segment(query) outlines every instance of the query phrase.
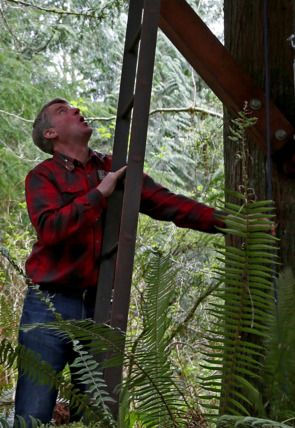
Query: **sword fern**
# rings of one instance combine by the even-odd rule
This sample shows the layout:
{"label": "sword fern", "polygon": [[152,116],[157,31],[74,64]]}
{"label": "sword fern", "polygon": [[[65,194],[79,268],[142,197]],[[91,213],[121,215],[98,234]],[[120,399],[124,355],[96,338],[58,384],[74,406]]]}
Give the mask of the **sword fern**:
{"label": "sword fern", "polygon": [[[220,284],[219,288],[213,294],[216,300],[211,305],[211,313],[214,318],[208,336],[208,351],[205,355],[205,362],[202,366],[214,374],[204,377],[201,381],[202,388],[210,393],[203,396],[204,406],[217,411],[222,415],[227,414],[242,415],[249,414],[247,408],[252,405],[251,395],[257,394],[254,385],[262,374],[262,364],[264,353],[264,347],[257,338],[265,338],[269,335],[268,324],[268,317],[270,309],[273,305],[273,296],[271,292],[273,285],[274,265],[276,264],[273,244],[278,240],[267,232],[271,227],[271,222],[264,218],[272,216],[268,201],[263,201],[243,205],[226,204],[226,211],[230,214],[225,221],[228,232],[242,239],[240,248],[227,245],[222,246],[217,250],[219,254],[219,260],[224,263],[217,271]],[[216,404],[210,403],[214,395],[217,399]],[[243,195],[236,195],[244,200]]]}
{"label": "sword fern", "polygon": [[203,395],[204,407],[222,415],[228,414],[235,415],[249,415],[249,410],[258,405],[260,413],[263,413],[260,394],[257,387],[262,385],[262,378],[265,349],[263,341],[269,334],[268,317],[273,308],[275,267],[278,263],[276,253],[278,240],[271,234],[273,213],[272,201],[255,201],[255,191],[249,187],[247,169],[246,128],[254,124],[256,120],[247,118],[247,104],[244,111],[239,114],[239,118],[233,121],[235,126],[232,130],[232,140],[240,144],[240,150],[238,156],[241,161],[242,181],[239,192],[231,192],[232,199],[238,203],[226,202],[225,207],[227,214],[224,220],[226,226],[225,233],[230,234],[232,245],[226,244],[218,248],[219,260],[223,265],[216,271],[221,285],[213,295],[216,300],[211,305],[211,310],[214,320],[209,331],[208,343],[208,351],[205,355],[205,361],[204,366],[211,374],[201,379],[201,385],[207,393]]}

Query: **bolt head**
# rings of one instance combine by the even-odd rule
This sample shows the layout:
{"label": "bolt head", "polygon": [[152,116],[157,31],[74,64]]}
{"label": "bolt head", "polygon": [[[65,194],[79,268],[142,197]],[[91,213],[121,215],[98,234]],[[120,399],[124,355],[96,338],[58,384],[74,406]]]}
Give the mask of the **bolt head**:
{"label": "bolt head", "polygon": [[279,129],[275,132],[275,136],[277,140],[282,141],[287,137],[287,132],[283,129]]}
{"label": "bolt head", "polygon": [[250,100],[250,106],[252,109],[253,110],[259,110],[262,106],[262,102],[258,99],[254,98]]}

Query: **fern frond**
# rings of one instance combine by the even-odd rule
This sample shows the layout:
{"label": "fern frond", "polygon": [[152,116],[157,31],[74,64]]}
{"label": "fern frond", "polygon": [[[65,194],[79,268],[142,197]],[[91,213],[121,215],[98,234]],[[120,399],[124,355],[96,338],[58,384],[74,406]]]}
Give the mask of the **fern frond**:
{"label": "fern frond", "polygon": [[265,387],[267,391],[268,397],[272,397],[269,405],[271,418],[280,419],[295,418],[294,406],[295,392],[295,388],[293,380],[295,375],[295,364],[293,356],[295,351],[295,319],[294,310],[295,288],[295,278],[291,268],[286,268],[280,274],[277,280],[276,290],[277,292],[277,301],[273,303],[273,309],[269,314],[269,327],[270,333],[265,342],[268,350],[266,357],[264,376],[265,376]]}
{"label": "fern frond", "polygon": [[[75,320],[65,320],[42,324],[27,325],[23,327],[24,331],[36,328],[44,327],[55,331],[56,334],[65,339],[72,342],[73,345],[81,343],[92,355],[99,355],[109,351],[113,354],[111,358],[103,362],[103,367],[109,367],[118,366],[123,364],[124,353],[122,350],[125,339],[124,333],[118,329],[114,329],[107,325],[102,325],[94,323],[92,319],[79,321]],[[80,352],[78,347],[76,352]]]}
{"label": "fern frond", "polygon": [[126,381],[126,387],[131,391],[135,398],[142,422],[146,427],[163,426],[182,426],[184,422],[184,416],[183,412],[184,400],[180,391],[180,387],[174,379],[173,373],[169,359],[169,337],[166,331],[169,325],[168,310],[173,293],[173,280],[175,275],[168,258],[161,255],[155,255],[150,263],[148,274],[146,278],[147,284],[144,307],[144,330],[137,347],[136,352],[132,361],[133,365],[129,377]]}
{"label": "fern frond", "polygon": [[[27,428],[28,426],[26,422],[22,417],[18,416],[16,421],[15,424],[15,428]],[[40,420],[33,418],[35,417],[30,416],[31,424],[32,428],[37,428],[41,426],[42,422]],[[0,421],[1,423],[1,418]],[[5,428],[5,426],[3,427]]]}
{"label": "fern frond", "polygon": [[250,417],[232,416],[228,415],[224,415],[218,420],[217,425],[218,428],[233,428],[238,427],[245,428],[249,427],[264,428],[290,428],[290,425],[268,419]]}
{"label": "fern frond", "polygon": [[3,428],[10,428],[10,426],[7,421],[3,418],[0,417],[0,423],[2,427]]}
{"label": "fern frond", "polygon": [[[253,345],[253,337],[269,337],[269,328],[267,322],[269,310],[273,307],[273,296],[270,292],[273,288],[274,267],[278,262],[274,253],[274,244],[278,241],[267,232],[271,229],[271,220],[266,220],[265,217],[272,218],[272,213],[268,201],[248,203],[242,194],[237,193],[245,203],[241,206],[231,203],[224,208],[232,214],[224,219],[227,226],[226,231],[242,239],[240,248],[232,247],[228,245],[218,247],[218,260],[224,264],[216,269],[219,280],[224,284],[212,294],[217,298],[211,305],[210,311],[215,319],[211,324],[207,338],[209,342],[208,351],[204,353],[204,362],[202,366],[211,373],[215,371],[214,377],[209,375],[200,379],[201,387],[206,391],[211,392],[201,396],[205,407],[221,414],[249,415],[248,410],[252,403],[248,400],[249,391],[254,388],[248,380],[262,377],[262,359],[265,354],[263,345]],[[215,404],[211,403],[214,396]]]}
{"label": "fern frond", "polygon": [[5,367],[10,368],[13,366],[17,358],[17,353],[13,347],[11,343],[11,342],[6,339],[1,340],[0,349],[0,363],[1,365],[5,365]]}
{"label": "fern frond", "polygon": [[[0,353],[1,363],[5,363],[9,367],[13,365],[17,359],[18,365],[24,374],[33,382],[37,384],[48,385],[49,388],[55,387],[59,389],[60,396],[69,401],[70,405],[80,410],[85,410],[86,420],[99,421],[103,421],[107,418],[109,426],[113,426],[110,423],[111,420],[110,413],[104,406],[105,402],[109,402],[111,399],[102,393],[99,402],[98,400],[94,403],[89,402],[89,398],[84,395],[64,378],[62,374],[53,370],[49,364],[41,360],[40,355],[36,355],[34,352],[20,344],[14,349],[8,341],[5,340],[1,342]],[[90,366],[91,366],[90,359],[80,357],[83,359],[80,365],[91,373]],[[95,373],[95,377],[90,378],[93,380],[94,378],[99,388],[103,384],[102,392],[106,387],[102,380],[98,383],[99,374]],[[75,361],[76,367],[79,367],[79,362]],[[87,359],[88,367],[85,364]]]}

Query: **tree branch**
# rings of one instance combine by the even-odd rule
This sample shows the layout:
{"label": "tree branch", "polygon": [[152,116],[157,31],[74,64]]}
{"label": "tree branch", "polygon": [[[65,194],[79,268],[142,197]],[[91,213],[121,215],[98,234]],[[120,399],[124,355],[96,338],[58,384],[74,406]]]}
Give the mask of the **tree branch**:
{"label": "tree branch", "polygon": [[7,30],[11,35],[14,41],[18,48],[19,50],[20,44],[19,46],[19,41],[15,35],[14,34],[10,27],[10,25],[8,23],[4,13],[2,12],[2,8],[0,8],[0,14],[3,20],[4,24],[5,25]]}
{"label": "tree branch", "polygon": [[[94,13],[86,13],[74,11],[66,11],[62,9],[54,8],[47,8],[39,6],[19,0],[6,0],[7,3],[11,3],[19,5],[30,8],[33,8],[39,10],[43,12],[56,14],[66,16],[64,15],[73,16],[82,16],[88,18],[99,18],[99,15],[98,15]],[[103,14],[103,10],[110,6],[109,5],[103,8],[100,12],[100,16],[104,15]]]}
{"label": "tree branch", "polygon": [[86,122],[104,121],[111,121],[116,119],[116,118],[115,114],[114,116],[106,117],[92,117],[84,118],[88,121]]}
{"label": "tree branch", "polygon": [[[199,107],[187,107],[179,108],[174,107],[170,108],[158,108],[150,111],[150,116],[154,115],[158,113],[177,113],[186,112],[192,114],[198,112],[206,114],[210,116],[221,118],[223,118],[223,114],[218,112],[206,109]],[[117,116],[112,116],[108,118],[104,117],[90,117],[86,119],[89,121],[108,121],[115,120]]]}
{"label": "tree branch", "polygon": [[32,123],[33,123],[34,120],[26,119],[22,117],[8,112],[1,110],[0,111],[0,115],[1,113],[15,118],[21,120],[25,122]]}
{"label": "tree branch", "polygon": [[1,139],[0,140],[0,144],[2,144],[9,152],[13,154],[13,156],[21,160],[26,162],[33,163],[41,162],[42,159],[37,158],[35,159],[29,159],[23,156],[25,155],[21,154],[23,155],[17,155],[14,150],[10,147]]}
{"label": "tree branch", "polygon": [[199,107],[195,107],[191,106],[193,107],[173,108],[161,108],[155,109],[150,112],[150,116],[151,115],[158,113],[176,113],[185,112],[193,114],[197,112],[203,113],[212,116],[216,117],[223,118],[223,114],[219,113],[215,111],[209,110]]}
{"label": "tree branch", "polygon": [[172,341],[177,335],[186,330],[190,320],[193,318],[196,311],[200,304],[217,288],[218,284],[213,284],[200,296],[198,298],[195,302],[192,307],[186,315],[185,319],[172,330],[169,341],[171,343]]}

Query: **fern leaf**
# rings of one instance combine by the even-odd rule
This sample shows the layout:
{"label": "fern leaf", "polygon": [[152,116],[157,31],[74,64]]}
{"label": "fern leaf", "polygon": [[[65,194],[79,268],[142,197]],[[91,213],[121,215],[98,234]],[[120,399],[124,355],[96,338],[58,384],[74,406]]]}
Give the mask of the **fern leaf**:
{"label": "fern leaf", "polygon": [[170,266],[169,259],[160,255],[155,255],[151,260],[148,274],[146,279],[147,285],[145,297],[144,314],[144,330],[137,347],[136,352],[136,360],[129,377],[126,381],[126,386],[129,390],[133,390],[138,404],[137,410],[140,411],[142,423],[147,427],[161,426],[174,427],[184,425],[183,402],[183,398],[180,393],[180,388],[175,381],[169,359],[169,336],[167,335],[168,317],[168,309],[173,293],[172,282],[173,284],[174,273]]}
{"label": "fern leaf", "polygon": [[[216,270],[223,285],[214,294],[217,300],[211,306],[211,312],[215,319],[211,324],[208,348],[208,352],[204,353],[205,360],[202,366],[210,372],[217,371],[216,377],[208,376],[200,379],[200,384],[206,391],[210,391],[213,395],[203,395],[204,406],[213,409],[208,402],[214,398],[220,404],[212,406],[222,414],[245,415],[249,414],[248,408],[251,404],[247,397],[247,391],[252,388],[248,379],[260,378],[262,374],[262,367],[261,358],[264,354],[264,350],[247,341],[247,337],[268,337],[267,314],[273,303],[273,298],[270,293],[273,286],[274,265],[278,264],[273,253],[273,244],[277,241],[266,232],[270,227],[270,221],[265,221],[265,215],[272,217],[271,209],[266,201],[248,204],[243,195],[242,199],[245,203],[242,207],[231,203],[226,206],[226,211],[231,212],[234,217],[224,219],[228,227],[226,231],[240,237],[243,243],[240,248],[232,247],[228,245],[218,247],[218,259],[223,265]],[[256,223],[254,227],[252,221]]]}

